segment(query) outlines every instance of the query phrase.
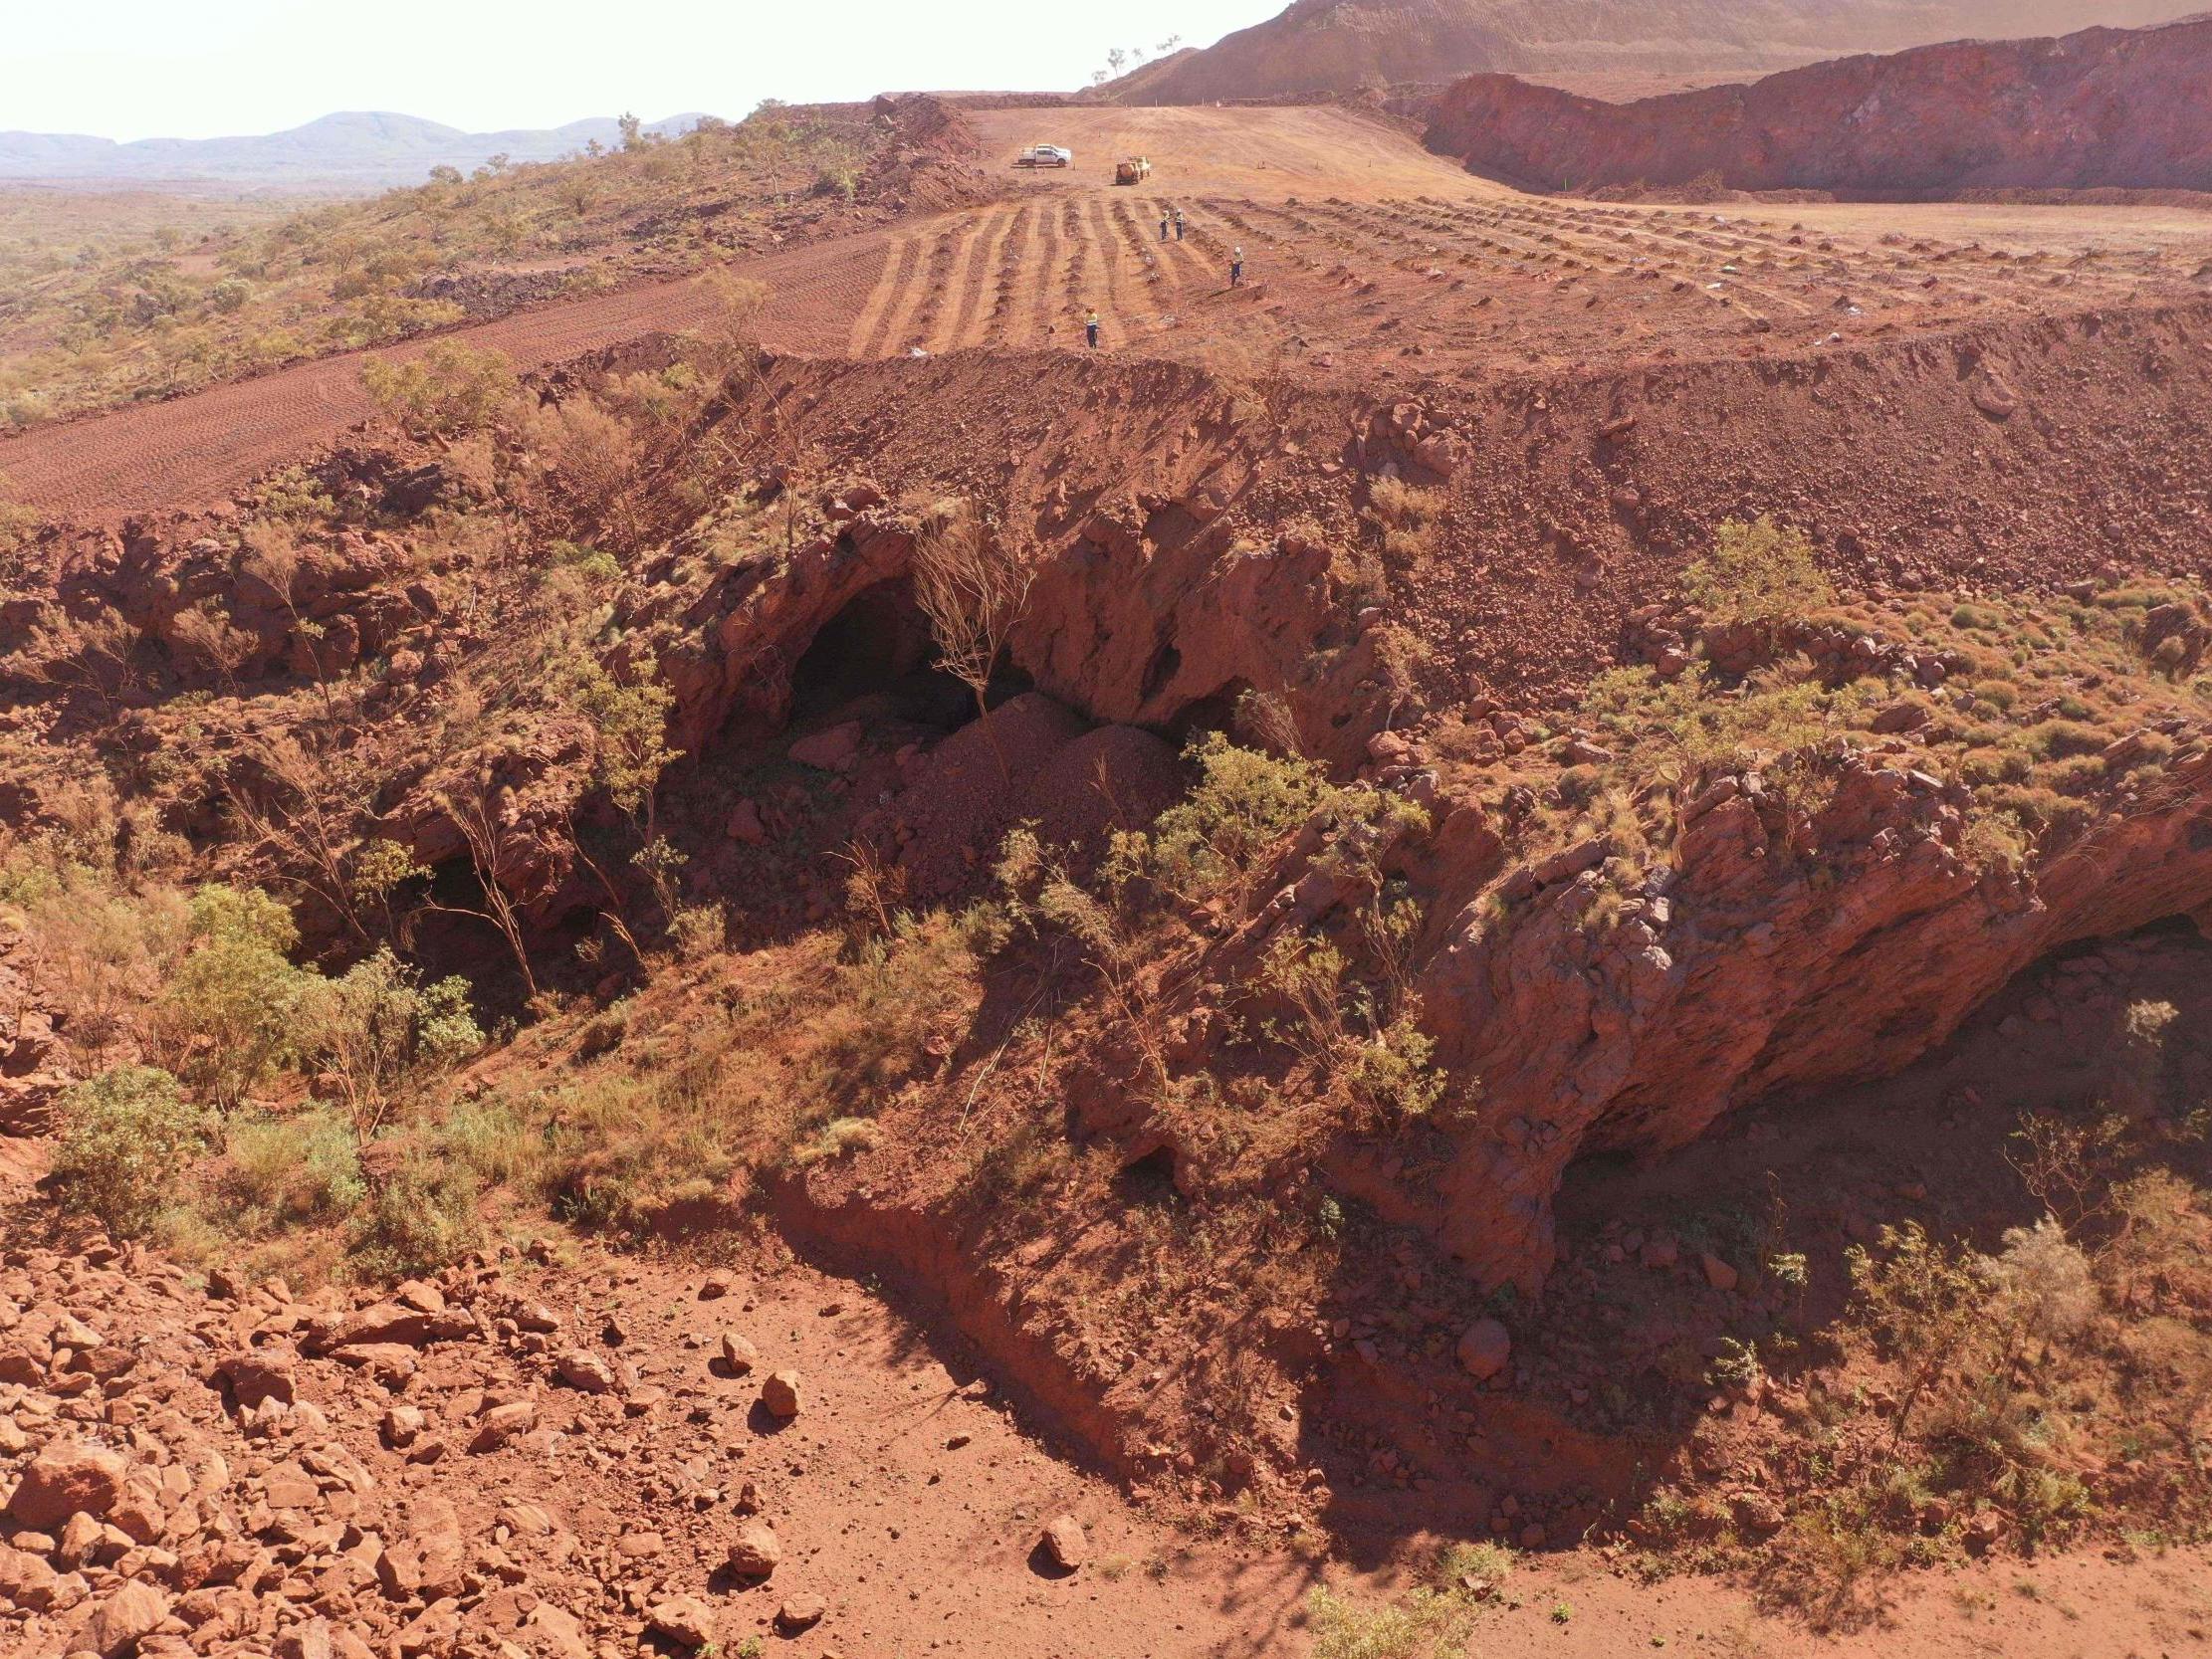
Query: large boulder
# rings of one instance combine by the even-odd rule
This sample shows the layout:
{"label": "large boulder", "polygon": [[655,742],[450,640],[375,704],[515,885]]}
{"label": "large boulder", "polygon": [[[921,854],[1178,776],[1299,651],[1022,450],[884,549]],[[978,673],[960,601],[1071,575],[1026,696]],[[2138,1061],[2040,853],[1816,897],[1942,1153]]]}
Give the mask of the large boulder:
{"label": "large boulder", "polygon": [[28,1464],[5,1508],[6,1515],[26,1531],[45,1532],[60,1528],[72,1515],[80,1512],[104,1519],[124,1499],[130,1464],[121,1454],[105,1448],[78,1443],[56,1442],[46,1447]]}
{"label": "large boulder", "polygon": [[1458,1340],[1456,1353],[1461,1367],[1477,1381],[1487,1381],[1504,1370],[1510,1359],[1511,1349],[1510,1334],[1502,1323],[1492,1318],[1482,1318],[1471,1324]]}
{"label": "large boulder", "polygon": [[727,1555],[727,1566],[732,1573],[745,1578],[763,1578],[773,1574],[781,1558],[780,1544],[773,1529],[764,1522],[750,1521],[741,1528]]}

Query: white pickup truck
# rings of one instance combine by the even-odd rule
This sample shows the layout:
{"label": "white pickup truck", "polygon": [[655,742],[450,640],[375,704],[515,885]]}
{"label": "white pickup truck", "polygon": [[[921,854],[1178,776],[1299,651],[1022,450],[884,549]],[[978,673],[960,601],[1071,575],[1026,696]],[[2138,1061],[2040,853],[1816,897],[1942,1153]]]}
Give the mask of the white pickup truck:
{"label": "white pickup truck", "polygon": [[1026,167],[1072,167],[1074,160],[1073,152],[1069,148],[1047,143],[1038,143],[1029,146],[1022,150],[1016,158],[1015,165]]}

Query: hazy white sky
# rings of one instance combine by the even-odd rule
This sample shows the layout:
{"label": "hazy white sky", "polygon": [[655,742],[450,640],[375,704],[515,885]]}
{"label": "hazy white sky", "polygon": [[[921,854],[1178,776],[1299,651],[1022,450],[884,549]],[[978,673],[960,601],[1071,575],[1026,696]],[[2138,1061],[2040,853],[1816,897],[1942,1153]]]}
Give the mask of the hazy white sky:
{"label": "hazy white sky", "polygon": [[631,108],[648,119],[693,109],[739,117],[765,97],[814,102],[914,89],[1071,89],[1085,83],[1111,46],[1155,48],[1173,33],[1198,46],[1280,11],[1282,0],[1124,0],[1105,6],[1014,0],[86,0],[73,4],[0,0],[0,128],[93,133],[119,139],[252,133],[281,129],[337,109],[394,109],[474,130],[543,126]]}

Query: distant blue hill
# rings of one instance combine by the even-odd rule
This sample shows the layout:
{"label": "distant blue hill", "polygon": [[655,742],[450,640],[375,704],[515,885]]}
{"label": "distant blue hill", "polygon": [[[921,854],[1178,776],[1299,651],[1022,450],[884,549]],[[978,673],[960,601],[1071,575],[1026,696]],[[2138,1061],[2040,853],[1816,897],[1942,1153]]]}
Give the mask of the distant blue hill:
{"label": "distant blue hill", "polygon": [[[577,151],[593,140],[610,148],[620,142],[618,122],[608,117],[586,118],[553,128],[472,133],[403,113],[337,112],[285,131],[263,135],[198,139],[149,139],[123,143],[92,136],[0,130],[0,180],[142,184],[162,182],[211,181],[249,185],[375,187],[421,181],[433,166],[449,165],[468,171],[503,153],[513,162],[547,161]],[[673,136],[689,130],[703,117],[684,113],[648,125],[647,131]]]}

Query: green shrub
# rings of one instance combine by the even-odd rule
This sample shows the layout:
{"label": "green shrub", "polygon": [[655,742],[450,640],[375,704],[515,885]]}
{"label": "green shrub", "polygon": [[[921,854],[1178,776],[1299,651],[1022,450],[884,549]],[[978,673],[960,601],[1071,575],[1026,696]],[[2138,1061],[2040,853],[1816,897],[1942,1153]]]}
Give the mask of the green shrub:
{"label": "green shrub", "polygon": [[452,436],[486,427],[516,395],[518,383],[514,364],[506,354],[495,349],[477,349],[453,338],[434,342],[420,356],[404,361],[373,358],[362,365],[362,383],[382,413],[413,431],[429,436]]}
{"label": "green shrub", "polygon": [[415,970],[399,962],[387,946],[379,949],[333,980],[314,982],[298,999],[298,1048],[314,1062],[333,1074],[356,1123],[366,1131],[381,1119],[393,1093],[404,1085],[461,1060],[483,1045],[484,1037],[471,1012],[468,983],[456,975],[426,985]]}
{"label": "green shrub", "polygon": [[1726,520],[1716,529],[1712,550],[1684,570],[1682,584],[1685,597],[1711,620],[1729,622],[1800,616],[1834,602],[1834,591],[1816,563],[1810,537],[1802,528],[1780,525],[1764,515],[1754,521]]}
{"label": "green shrub", "polygon": [[359,1269],[370,1277],[395,1278],[438,1271],[475,1247],[482,1235],[477,1206],[479,1187],[474,1172],[456,1161],[416,1149],[387,1175],[373,1183],[367,1208],[354,1227],[350,1246]]}
{"label": "green shrub", "polygon": [[1457,1659],[1474,1625],[1475,1607],[1467,1595],[1454,1589],[1417,1588],[1401,1601],[1363,1607],[1341,1597],[1324,1585],[1310,1591],[1305,1608],[1313,1636],[1312,1659]]}
{"label": "green shrub", "polygon": [[211,884],[199,888],[189,904],[185,949],[155,1009],[157,1043],[175,1058],[183,1079],[222,1107],[234,1103],[295,1049],[299,1007],[320,976],[294,966],[286,956],[297,941],[297,930],[288,909],[262,891]]}
{"label": "green shrub", "polygon": [[2063,718],[2043,722],[2022,733],[2021,741],[2038,760],[2052,760],[2097,753],[2106,746],[2108,739],[2102,731],[2078,720]]}
{"label": "green shrub", "polygon": [[40,516],[35,510],[18,503],[13,496],[11,487],[5,475],[0,473],[0,554],[16,551],[27,539],[40,523]]}
{"label": "green shrub", "polygon": [[1332,792],[1317,764],[1239,746],[1217,730],[1194,740],[1185,756],[1199,767],[1200,779],[1183,800],[1160,815],[1148,840],[1124,838],[1123,851],[1140,853],[1144,871],[1165,890],[1196,904],[1221,892],[1240,889],[1260,858],[1306,821]]}
{"label": "green shrub", "polygon": [[823,1161],[833,1161],[854,1152],[870,1149],[881,1143],[883,1131],[873,1120],[851,1117],[839,1117],[824,1124],[810,1137],[792,1149],[792,1161],[800,1167]]}
{"label": "green shrub", "polygon": [[513,1102],[498,1096],[489,1096],[477,1101],[458,1103],[434,1133],[438,1152],[465,1169],[484,1186],[532,1187],[539,1183],[546,1160],[546,1137]]}
{"label": "green shrub", "polygon": [[53,1160],[54,1183],[66,1203],[95,1215],[116,1236],[129,1237],[146,1233],[175,1190],[180,1171],[207,1147],[211,1124],[209,1114],[186,1101],[175,1077],[165,1071],[133,1064],[101,1073],[67,1090],[60,1100],[62,1130]]}
{"label": "green shrub", "polygon": [[1811,680],[1792,683],[1763,680],[1734,695],[1706,665],[1669,681],[1660,681],[1651,668],[1618,669],[1596,678],[1586,694],[1583,711],[1627,741],[1650,737],[1675,751],[1683,765],[1691,770],[1710,763],[1734,761],[1751,749],[1781,754],[1818,740],[1829,728],[1840,699]]}

